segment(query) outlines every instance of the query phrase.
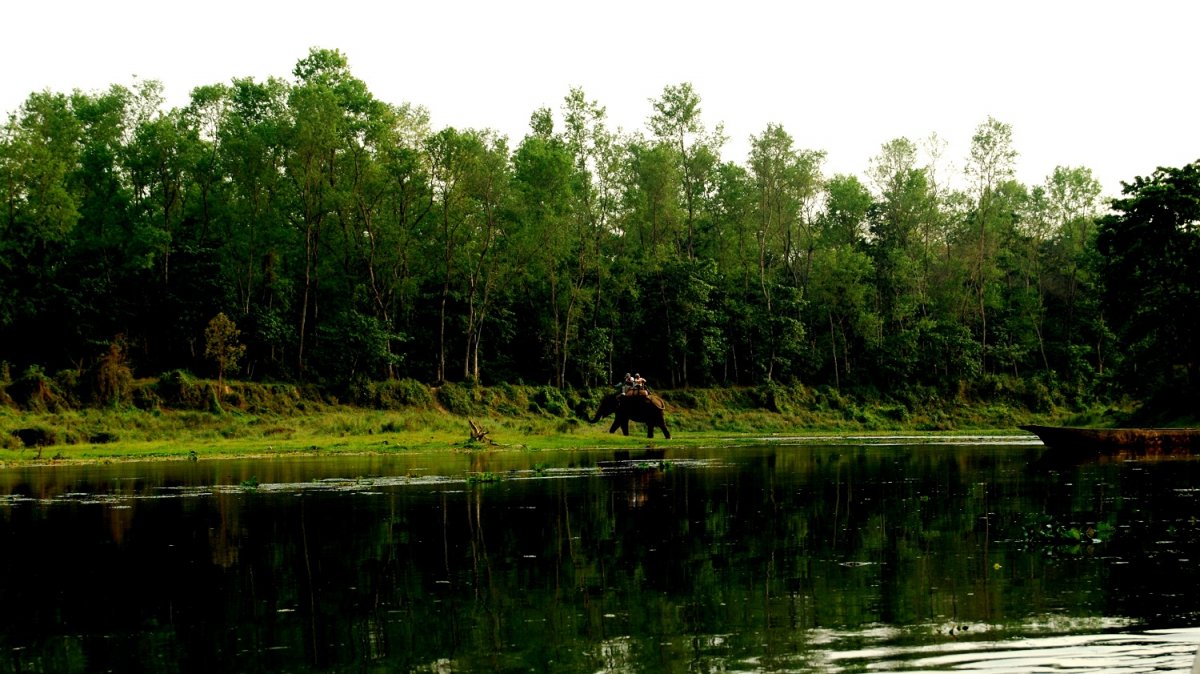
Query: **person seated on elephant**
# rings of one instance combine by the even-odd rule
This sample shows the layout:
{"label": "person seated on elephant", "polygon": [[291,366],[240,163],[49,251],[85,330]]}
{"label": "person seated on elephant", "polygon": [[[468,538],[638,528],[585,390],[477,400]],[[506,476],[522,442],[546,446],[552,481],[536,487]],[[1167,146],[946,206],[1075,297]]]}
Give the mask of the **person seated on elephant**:
{"label": "person seated on elephant", "polygon": [[617,386],[618,391],[621,396],[629,395],[634,387],[634,380],[631,374],[627,372],[625,375],[623,380]]}
{"label": "person seated on elephant", "polygon": [[636,395],[648,395],[648,389],[646,379],[641,376],[639,372],[633,376],[633,388]]}

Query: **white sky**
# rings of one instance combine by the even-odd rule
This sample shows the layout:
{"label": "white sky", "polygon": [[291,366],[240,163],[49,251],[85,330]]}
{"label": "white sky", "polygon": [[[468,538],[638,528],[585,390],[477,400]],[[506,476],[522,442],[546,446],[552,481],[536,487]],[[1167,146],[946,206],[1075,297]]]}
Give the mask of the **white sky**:
{"label": "white sky", "polygon": [[1013,126],[1020,181],[1038,185],[1057,165],[1089,167],[1113,196],[1122,181],[1200,159],[1200,36],[1200,3],[1193,0],[806,0],[802,1],[612,0],[584,3],[567,0],[324,0],[210,0],[186,3],[170,0],[36,0],[0,5],[5,29],[0,44],[0,112],[11,113],[34,91],[96,91],[146,78],[163,81],[170,106],[184,105],[193,87],[244,77],[290,77],[292,68],[313,46],[341,50],[375,96],[392,104],[411,103],[428,107],[435,127],[493,127],[517,143],[526,133],[531,112],[544,105],[557,111],[571,86],[607,108],[612,128],[642,129],[664,87],[689,81],[701,98],[703,119],[710,129],[722,122],[730,139],[723,158],[745,164],[750,135],[762,133],[768,123],[780,123],[801,148],[827,151],[826,173],[863,173],[884,142],[904,135],[917,142],[934,132],[949,143],[945,157],[961,168],[975,128],[990,116]]}

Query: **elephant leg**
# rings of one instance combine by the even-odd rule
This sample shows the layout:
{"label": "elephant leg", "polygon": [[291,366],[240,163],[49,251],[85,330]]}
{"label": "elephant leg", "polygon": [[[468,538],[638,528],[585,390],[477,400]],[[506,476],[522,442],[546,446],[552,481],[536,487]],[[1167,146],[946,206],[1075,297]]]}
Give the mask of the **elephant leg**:
{"label": "elephant leg", "polygon": [[628,425],[628,419],[618,415],[614,420],[609,432],[614,433],[619,427],[625,436],[629,436]]}

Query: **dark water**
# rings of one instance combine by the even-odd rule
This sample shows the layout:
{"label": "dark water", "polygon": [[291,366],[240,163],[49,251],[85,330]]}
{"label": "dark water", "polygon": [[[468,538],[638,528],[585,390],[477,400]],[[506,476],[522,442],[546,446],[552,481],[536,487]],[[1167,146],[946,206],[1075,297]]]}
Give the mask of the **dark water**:
{"label": "dark water", "polygon": [[629,452],[508,452],[10,469],[0,471],[0,672],[421,672],[1050,671],[1187,671],[1200,636],[1200,459],[1057,461],[1040,445],[982,437],[861,444],[779,443],[754,447]]}

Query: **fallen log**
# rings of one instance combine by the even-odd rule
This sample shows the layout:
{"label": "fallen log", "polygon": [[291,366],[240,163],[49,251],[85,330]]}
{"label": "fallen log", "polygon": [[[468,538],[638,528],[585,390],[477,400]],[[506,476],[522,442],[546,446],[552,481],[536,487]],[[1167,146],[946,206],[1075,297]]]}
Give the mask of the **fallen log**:
{"label": "fallen log", "polygon": [[471,441],[491,444],[496,444],[494,441],[486,437],[489,432],[488,430],[477,424],[472,420],[468,419],[471,428],[470,439]]}

